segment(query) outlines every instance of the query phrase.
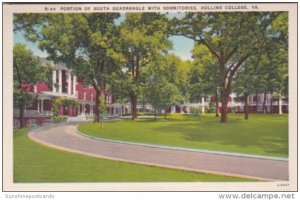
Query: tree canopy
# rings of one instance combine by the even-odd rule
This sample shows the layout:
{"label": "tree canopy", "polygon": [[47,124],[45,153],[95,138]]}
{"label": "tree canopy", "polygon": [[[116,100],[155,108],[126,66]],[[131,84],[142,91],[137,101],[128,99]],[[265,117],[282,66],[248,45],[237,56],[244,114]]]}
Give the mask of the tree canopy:
{"label": "tree canopy", "polygon": [[126,74],[123,77],[128,90],[128,95],[130,100],[132,111],[132,118],[133,120],[137,118],[137,102],[139,93],[143,90],[143,79],[141,75],[142,69],[150,62],[152,62],[169,49],[171,48],[171,43],[167,37],[168,26],[168,22],[167,18],[163,15],[156,13],[127,13],[125,20],[121,25],[120,30],[120,36],[122,39],[122,55],[126,60],[122,71]]}

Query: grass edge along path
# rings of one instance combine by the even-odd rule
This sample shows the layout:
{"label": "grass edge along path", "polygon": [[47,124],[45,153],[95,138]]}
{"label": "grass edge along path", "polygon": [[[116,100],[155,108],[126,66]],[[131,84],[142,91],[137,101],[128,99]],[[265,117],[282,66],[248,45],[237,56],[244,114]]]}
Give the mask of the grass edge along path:
{"label": "grass edge along path", "polygon": [[92,123],[82,124],[78,126],[78,130],[87,135],[107,139],[156,145],[216,151],[274,157],[284,158],[288,158],[288,115],[251,115],[249,120],[243,120],[244,115],[238,114],[230,115],[229,122],[225,124],[219,123],[219,119],[211,115],[205,115],[195,116],[175,115],[169,116],[167,120],[161,119],[155,121],[151,119],[139,119],[135,121],[128,120],[110,121],[104,123],[104,128],[101,128],[99,124]]}
{"label": "grass edge along path", "polygon": [[14,174],[13,178],[15,183],[56,183],[79,182],[252,182],[256,180],[235,177],[231,177],[209,174],[157,167],[135,164],[119,161],[113,161],[106,159],[95,158],[74,153],[67,152],[50,148],[36,143],[30,140],[27,135],[29,128],[23,129],[14,129],[13,144],[14,149],[13,154],[13,170]]}

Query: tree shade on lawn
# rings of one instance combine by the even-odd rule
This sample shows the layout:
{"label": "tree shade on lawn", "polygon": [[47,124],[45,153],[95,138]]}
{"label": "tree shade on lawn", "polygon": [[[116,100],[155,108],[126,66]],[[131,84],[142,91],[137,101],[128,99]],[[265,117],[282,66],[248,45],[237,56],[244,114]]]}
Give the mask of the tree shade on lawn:
{"label": "tree shade on lawn", "polygon": [[160,119],[156,122],[152,119],[140,119],[135,122],[131,122],[127,120],[119,121],[112,121],[106,122],[105,129],[100,129],[100,124],[83,124],[78,127],[79,131],[89,135],[109,139],[126,141],[182,147],[220,151],[270,156],[283,157],[288,157],[288,115],[271,115],[253,114],[251,120],[245,121],[242,114],[232,114],[227,124],[219,123],[213,114],[203,114],[198,116],[176,115],[172,115],[167,119]]}
{"label": "tree shade on lawn", "polygon": [[14,132],[13,171],[13,181],[16,183],[33,183],[76,182],[183,182],[199,182],[203,181],[206,182],[245,181],[256,181],[247,179],[199,173],[156,167],[134,164],[123,162],[113,161],[105,159],[94,158],[82,155],[57,150],[43,146],[32,141],[27,136],[28,128],[24,129],[15,129]]}

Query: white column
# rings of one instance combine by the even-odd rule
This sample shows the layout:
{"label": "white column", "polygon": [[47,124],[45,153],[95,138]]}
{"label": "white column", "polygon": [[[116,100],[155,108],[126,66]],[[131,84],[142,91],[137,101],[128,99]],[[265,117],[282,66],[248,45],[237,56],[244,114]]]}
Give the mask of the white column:
{"label": "white column", "polygon": [[280,96],[279,99],[278,103],[279,109],[279,114],[282,114],[282,98]]}
{"label": "white column", "polygon": [[59,93],[62,93],[62,70],[60,70],[62,69],[58,70],[59,74]]}
{"label": "white column", "polygon": [[43,100],[45,99],[41,99],[41,111],[42,115],[44,111],[43,108]]}
{"label": "white column", "polygon": [[203,96],[201,100],[202,106],[202,113],[205,113],[205,101]]}
{"label": "white column", "polygon": [[40,113],[40,100],[38,99],[37,109],[38,113],[39,115]]}
{"label": "white column", "polygon": [[52,91],[55,92],[56,92],[56,86],[55,88],[56,80],[56,70],[55,70],[52,72],[53,76],[53,81],[52,79],[53,83],[53,87]]}
{"label": "white column", "polygon": [[37,87],[38,86],[34,85],[34,93],[37,93]]}
{"label": "white column", "polygon": [[90,105],[90,112],[92,116],[93,114],[93,105]]}
{"label": "white column", "polygon": [[75,97],[76,93],[76,77],[77,76],[73,75],[73,94]]}
{"label": "white column", "polygon": [[68,74],[68,95],[71,95],[71,81],[72,83],[71,78],[71,74],[69,69]]}
{"label": "white column", "polygon": [[187,113],[190,113],[190,106],[188,106],[186,107]]}
{"label": "white column", "polygon": [[116,116],[116,107],[114,105],[113,110],[113,115]]}
{"label": "white column", "polygon": [[176,111],[176,107],[175,106],[171,106],[171,113],[175,113]]}

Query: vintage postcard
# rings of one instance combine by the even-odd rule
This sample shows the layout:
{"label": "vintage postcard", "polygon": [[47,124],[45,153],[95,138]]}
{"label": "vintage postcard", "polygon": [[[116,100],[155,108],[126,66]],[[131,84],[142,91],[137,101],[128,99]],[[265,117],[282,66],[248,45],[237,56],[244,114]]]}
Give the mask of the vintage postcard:
{"label": "vintage postcard", "polygon": [[25,4],[3,3],[3,191],[297,191],[297,3],[152,3],[46,4]]}

